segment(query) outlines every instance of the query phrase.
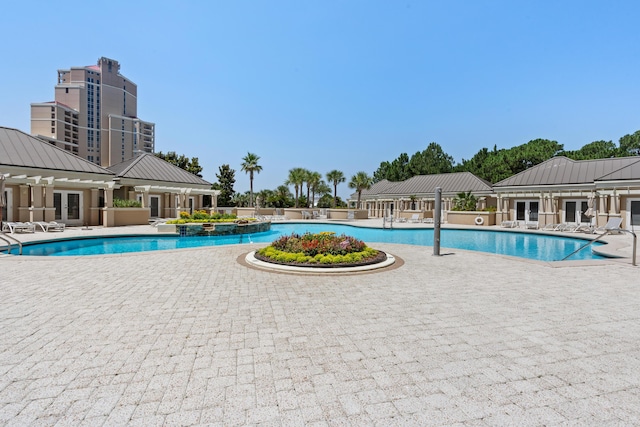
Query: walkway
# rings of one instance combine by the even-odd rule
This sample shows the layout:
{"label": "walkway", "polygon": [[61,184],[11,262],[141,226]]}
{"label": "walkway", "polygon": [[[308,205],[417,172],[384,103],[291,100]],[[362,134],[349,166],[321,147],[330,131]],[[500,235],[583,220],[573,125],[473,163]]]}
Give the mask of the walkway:
{"label": "walkway", "polygon": [[[0,424],[13,425],[300,425],[477,425],[638,425],[640,421],[640,306],[638,270],[627,263],[552,267],[546,264],[457,250],[450,256],[433,257],[431,248],[385,244],[376,246],[405,260],[402,267],[373,274],[332,277],[287,275],[246,268],[236,260],[257,245],[243,245],[112,256],[51,258],[0,256]],[[63,233],[90,233],[102,230],[70,230]]]}

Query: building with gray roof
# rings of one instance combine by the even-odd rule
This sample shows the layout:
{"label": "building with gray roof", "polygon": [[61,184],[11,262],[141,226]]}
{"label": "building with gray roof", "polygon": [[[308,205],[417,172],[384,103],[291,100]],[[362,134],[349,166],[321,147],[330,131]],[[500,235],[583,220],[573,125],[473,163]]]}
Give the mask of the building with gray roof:
{"label": "building with gray roof", "polygon": [[187,172],[151,154],[145,154],[105,169],[65,149],[16,129],[0,127],[0,173],[5,179],[6,204],[2,209],[4,221],[58,221],[70,225],[120,225],[117,220],[118,210],[113,207],[113,198],[140,200],[143,206],[139,218],[145,217],[143,224],[151,217],[176,218],[181,210],[200,209],[204,208],[204,196],[211,196],[210,206],[214,206],[218,192],[210,189],[212,185],[201,178]]}
{"label": "building with gray roof", "polygon": [[[624,226],[640,225],[640,156],[578,161],[559,156],[548,160],[493,185],[493,190],[498,200],[498,220],[532,221],[539,222],[540,226],[557,223],[570,223],[603,226],[610,217],[622,217]],[[632,218],[632,212],[639,216]]]}
{"label": "building with gray roof", "polygon": [[[394,213],[396,217],[407,217],[417,213],[422,217],[431,217],[434,203],[436,188],[441,188],[443,205],[445,212],[451,209],[454,200],[459,193],[470,192],[480,200],[479,208],[495,205],[491,183],[487,182],[468,172],[426,175],[418,175],[401,182],[394,182],[383,180],[376,183],[368,190],[363,190],[360,209],[367,209],[370,217],[383,217]],[[351,195],[351,201],[357,200],[357,192]]]}

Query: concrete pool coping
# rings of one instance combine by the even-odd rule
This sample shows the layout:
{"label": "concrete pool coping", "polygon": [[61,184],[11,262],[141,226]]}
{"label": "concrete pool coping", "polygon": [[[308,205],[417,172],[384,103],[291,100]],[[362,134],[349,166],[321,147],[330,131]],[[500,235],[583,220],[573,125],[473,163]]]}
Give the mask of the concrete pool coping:
{"label": "concrete pool coping", "polygon": [[[37,231],[33,233],[18,233],[11,235],[24,243],[53,241],[61,239],[84,237],[102,237],[143,234],[156,235],[175,235],[171,233],[162,233],[155,227],[147,225],[137,226],[109,227],[67,227],[64,232],[46,232]],[[551,262],[545,261],[527,260],[533,262],[540,262],[554,264],[561,263],[568,264],[579,263],[583,265],[590,263],[600,264],[604,262],[623,263],[631,264],[632,244],[632,238],[628,234],[608,235],[600,241],[606,245],[600,246],[596,252],[608,258],[604,260],[555,261]],[[499,226],[470,226],[451,224],[443,224],[442,229],[478,230],[513,233],[538,234],[566,237],[588,241],[597,238],[599,234],[592,234],[509,228],[503,228]],[[281,221],[273,222],[273,224],[309,223],[371,228],[382,228],[382,219],[375,218],[365,220],[345,221],[327,220]],[[432,229],[434,224],[415,223],[394,223],[394,229]],[[446,242],[443,242],[442,250],[446,249]],[[0,247],[4,247],[4,242],[0,242]],[[640,254],[637,254],[637,261],[640,257]]]}

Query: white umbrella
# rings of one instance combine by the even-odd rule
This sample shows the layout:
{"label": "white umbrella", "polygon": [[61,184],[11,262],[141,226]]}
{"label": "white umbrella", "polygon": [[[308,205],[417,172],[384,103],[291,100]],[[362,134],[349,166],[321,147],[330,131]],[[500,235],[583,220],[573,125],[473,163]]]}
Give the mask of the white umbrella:
{"label": "white umbrella", "polygon": [[594,208],[595,208],[595,195],[592,194],[588,197],[587,202],[587,209],[584,213],[585,216],[590,217],[590,218],[595,216],[596,212]]}

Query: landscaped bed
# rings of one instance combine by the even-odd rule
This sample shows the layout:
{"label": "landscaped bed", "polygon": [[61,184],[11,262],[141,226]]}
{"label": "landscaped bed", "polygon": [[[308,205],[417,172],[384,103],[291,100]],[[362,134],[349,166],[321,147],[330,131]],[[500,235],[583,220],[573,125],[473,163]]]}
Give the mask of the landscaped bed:
{"label": "landscaped bed", "polygon": [[386,260],[387,256],[384,252],[368,247],[362,241],[350,236],[343,235],[337,235],[333,232],[321,232],[315,234],[307,233],[300,235],[295,233],[279,238],[270,245],[255,252],[255,258],[264,262],[301,267],[352,267],[376,264]]}

